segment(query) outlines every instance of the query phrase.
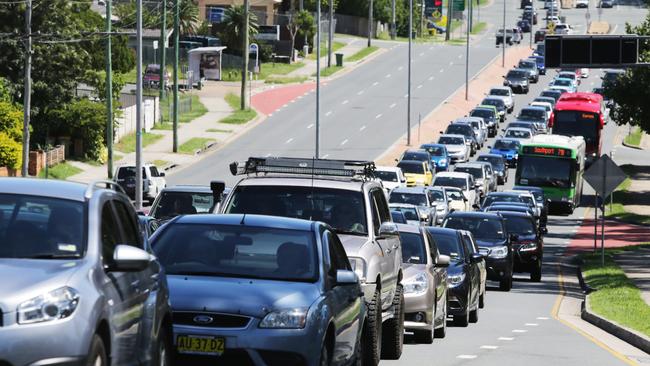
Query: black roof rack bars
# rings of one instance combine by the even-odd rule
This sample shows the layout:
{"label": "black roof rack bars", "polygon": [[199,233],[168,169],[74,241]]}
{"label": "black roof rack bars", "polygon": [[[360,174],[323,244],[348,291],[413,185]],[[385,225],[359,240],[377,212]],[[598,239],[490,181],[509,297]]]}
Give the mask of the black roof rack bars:
{"label": "black roof rack bars", "polygon": [[230,164],[230,170],[233,175],[264,174],[270,173],[283,174],[291,174],[317,176],[358,177],[366,178],[374,178],[375,166],[374,162],[368,161],[336,160],[300,158],[272,157],[261,158],[256,157],[250,157],[246,162],[234,162]]}

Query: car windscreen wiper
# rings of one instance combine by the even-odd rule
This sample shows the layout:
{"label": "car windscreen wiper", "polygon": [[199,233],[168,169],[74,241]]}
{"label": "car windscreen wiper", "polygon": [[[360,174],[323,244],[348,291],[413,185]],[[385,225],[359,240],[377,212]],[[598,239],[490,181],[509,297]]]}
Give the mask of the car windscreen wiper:
{"label": "car windscreen wiper", "polygon": [[40,254],[36,254],[31,256],[23,257],[21,258],[28,259],[77,259],[81,257],[81,255],[79,254],[63,254],[47,253],[44,253]]}

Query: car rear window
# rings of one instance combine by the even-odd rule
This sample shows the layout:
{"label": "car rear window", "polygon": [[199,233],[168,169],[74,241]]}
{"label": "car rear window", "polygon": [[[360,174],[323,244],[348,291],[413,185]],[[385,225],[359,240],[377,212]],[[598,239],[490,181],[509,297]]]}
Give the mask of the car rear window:
{"label": "car rear window", "polygon": [[427,259],[426,256],[426,250],[424,240],[422,235],[418,233],[400,232],[399,235],[401,240],[402,248],[402,257],[404,263],[425,264]]}

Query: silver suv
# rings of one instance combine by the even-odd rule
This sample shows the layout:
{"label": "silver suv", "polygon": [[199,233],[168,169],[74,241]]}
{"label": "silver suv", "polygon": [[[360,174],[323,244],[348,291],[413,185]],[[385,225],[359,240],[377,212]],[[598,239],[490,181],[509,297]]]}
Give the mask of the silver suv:
{"label": "silver suv", "polygon": [[404,300],[402,285],[402,250],[397,226],[393,223],[382,185],[374,179],[374,162],[300,159],[296,158],[249,158],[247,162],[230,164],[231,172],[235,175],[248,175],[235,186],[222,206],[221,213],[257,214],[298,218],[326,222],[335,229],[354,269],[360,279],[367,308],[366,333],[371,341],[368,349],[363,351],[367,364],[378,364],[380,355],[386,359],[398,359],[401,355],[403,342]]}
{"label": "silver suv", "polygon": [[139,230],[136,214],[126,195],[100,186],[116,186],[113,182],[94,183],[89,186],[69,182],[29,179],[3,178],[0,182],[0,279],[0,350],[0,365],[73,365],[168,364],[171,353],[171,314],[166,280],[162,268],[147,246]]}

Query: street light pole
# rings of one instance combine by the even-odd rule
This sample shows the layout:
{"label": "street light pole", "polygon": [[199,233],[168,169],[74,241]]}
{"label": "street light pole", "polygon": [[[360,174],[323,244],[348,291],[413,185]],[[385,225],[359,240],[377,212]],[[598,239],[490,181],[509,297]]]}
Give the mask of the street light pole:
{"label": "street light pole", "polygon": [[331,67],[332,54],[333,36],[334,29],[333,28],[333,4],[334,0],[329,0],[329,12],[328,16],[329,20],[328,29],[328,59],[327,64],[328,68]]}
{"label": "street light pole", "polygon": [[409,0],[409,15],[408,38],[408,71],[407,94],[407,146],[410,146],[411,142],[411,77],[412,57],[412,53],[413,15],[413,0]]}
{"label": "street light pole", "polygon": [[31,82],[32,54],[32,37],[31,33],[32,11],[32,0],[26,0],[25,24],[26,40],[25,39],[24,92],[24,110],[23,133],[22,160],[21,173],[23,177],[28,177],[29,157],[30,132],[29,129],[30,122],[31,94],[32,87]]}
{"label": "street light pole", "polygon": [[316,42],[316,64],[317,68],[316,77],[316,120],[315,143],[315,158],[318,159],[320,158],[320,85],[321,71],[320,62],[321,40],[321,7],[320,0],[317,0],[317,17],[316,21],[317,25]]}
{"label": "street light pole", "polygon": [[[241,98],[241,102],[240,106],[241,110],[246,109],[247,104],[246,91],[247,93],[246,87],[248,75],[249,57],[250,52],[249,45],[249,34],[250,4],[249,0],[244,0],[244,23],[242,29],[243,34],[242,35],[243,40],[242,49],[242,55],[243,59],[242,68]],[[291,52],[294,52],[292,48]]]}
{"label": "street light pole", "polygon": [[466,39],[466,43],[465,76],[465,100],[468,100],[469,86],[469,69],[470,47],[470,35],[472,20],[472,0],[469,1],[468,18],[468,23]]}
{"label": "street light pole", "polygon": [[112,25],[112,0],[106,0],[106,30],[107,34],[106,43],[106,104],[107,111],[106,130],[107,156],[107,177],[112,180],[113,176],[113,127],[112,82],[112,41],[111,37]]}
{"label": "street light pole", "polygon": [[396,36],[396,5],[395,1],[397,0],[392,0],[392,8],[391,27],[391,39],[394,40],[395,40]]}
{"label": "street light pole", "polygon": [[373,4],[374,0],[370,0],[369,3],[368,25],[368,39],[367,46],[371,48],[372,43],[372,39],[373,21]]}
{"label": "street light pole", "polygon": [[174,0],[174,26],[173,30],[174,46],[173,75],[173,126],[173,152],[178,153],[178,121],[179,117],[178,112],[179,97],[178,93],[179,71],[179,39],[180,25],[179,27],[180,19],[180,0]]}
{"label": "street light pole", "polygon": [[142,89],[143,85],[142,74],[142,0],[136,0],[136,68],[137,72],[136,85],[136,162],[135,207],[137,211],[142,208],[143,190],[142,161]]}
{"label": "street light pole", "polygon": [[502,67],[505,67],[505,50],[507,45],[506,40],[506,0],[503,0],[503,32],[502,53]]}

